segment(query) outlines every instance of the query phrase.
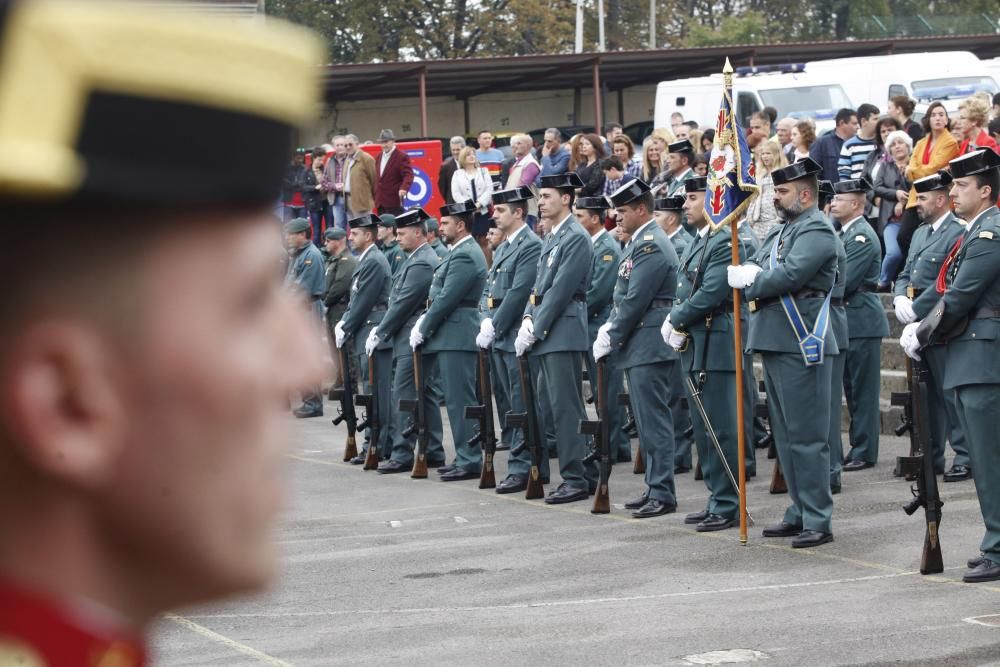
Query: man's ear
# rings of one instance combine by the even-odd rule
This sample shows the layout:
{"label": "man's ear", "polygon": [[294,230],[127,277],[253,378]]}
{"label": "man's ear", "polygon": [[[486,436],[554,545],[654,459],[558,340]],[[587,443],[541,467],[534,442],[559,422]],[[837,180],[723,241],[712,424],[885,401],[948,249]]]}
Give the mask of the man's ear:
{"label": "man's ear", "polygon": [[0,419],[17,455],[42,475],[57,478],[78,487],[87,488],[97,486],[111,474],[126,433],[124,396],[120,362],[107,335],[101,335],[96,326],[66,321],[51,321],[27,328],[8,345],[8,360],[0,377]]}

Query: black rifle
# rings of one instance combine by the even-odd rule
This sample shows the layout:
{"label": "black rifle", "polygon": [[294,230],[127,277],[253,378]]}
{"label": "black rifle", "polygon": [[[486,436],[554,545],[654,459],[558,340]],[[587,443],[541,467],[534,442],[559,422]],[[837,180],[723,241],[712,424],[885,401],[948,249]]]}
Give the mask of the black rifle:
{"label": "black rifle", "polygon": [[544,488],[540,473],[543,451],[543,446],[538,427],[534,389],[532,384],[528,358],[526,354],[518,357],[519,374],[522,390],[522,398],[525,408],[525,412],[519,413],[507,412],[505,424],[509,427],[520,428],[523,434],[523,441],[518,447],[511,451],[511,456],[517,456],[524,448],[528,448],[531,456],[531,467],[526,489],[526,499],[536,499],[544,496]]}
{"label": "black rifle", "polygon": [[357,456],[356,432],[367,428],[367,422],[358,423],[355,407],[355,396],[356,392],[355,375],[352,360],[353,354],[350,350],[353,346],[353,339],[349,337],[344,339],[343,344],[339,351],[341,358],[343,377],[343,386],[339,388],[331,388],[329,392],[329,400],[339,400],[341,405],[339,415],[332,420],[333,425],[338,425],[342,422],[346,422],[348,432],[343,459],[346,462]]}
{"label": "black rifle", "polygon": [[[900,422],[894,429],[895,436],[900,437],[910,433],[911,448],[908,457],[918,457],[917,441],[913,436],[913,427],[914,421],[912,396],[914,377],[914,371],[911,360],[907,356],[906,366],[907,392],[892,392],[890,402],[892,406],[903,407],[903,412],[900,418]],[[894,476],[903,478],[904,474],[901,465],[902,457],[897,457],[897,463],[893,471]],[[914,476],[907,476],[908,480],[912,481]]]}
{"label": "black rifle", "polygon": [[609,480],[613,463],[610,449],[609,416],[607,402],[607,356],[596,361],[596,383],[594,389],[598,420],[581,420],[579,424],[579,433],[592,436],[594,445],[591,451],[583,460],[584,464],[596,461],[599,467],[600,477],[591,512],[597,514],[610,513]]}
{"label": "black rifle", "polygon": [[478,352],[478,398],[482,402],[478,405],[465,407],[465,418],[470,419],[476,419],[478,423],[478,430],[468,442],[469,446],[481,446],[483,450],[483,463],[479,485],[479,489],[496,488],[494,461],[497,442],[495,433],[493,407],[493,399],[491,385],[489,361],[489,350],[480,348]]}
{"label": "black rifle", "polygon": [[770,430],[770,417],[765,387],[763,382],[759,382],[759,392],[764,395],[764,398],[756,403],[754,409],[756,417],[768,420],[769,425],[767,458],[775,460],[772,471],[772,476],[769,489],[769,493],[774,494],[783,494],[788,492],[787,483],[784,477],[782,468],[773,436],[773,430]]}
{"label": "black rifle", "polygon": [[422,352],[419,347],[413,350],[413,368],[416,399],[399,399],[399,410],[412,413],[413,417],[411,423],[401,434],[405,439],[417,434],[417,443],[411,477],[422,479],[427,477],[427,457],[428,435],[424,405],[425,383],[423,368]]}
{"label": "black rifle", "polygon": [[913,375],[911,385],[912,404],[911,413],[913,418],[910,430],[911,448],[916,454],[904,457],[897,457],[897,466],[904,475],[913,475],[917,483],[910,488],[914,498],[902,506],[907,515],[912,515],[922,506],[925,511],[926,531],[920,567],[921,575],[943,572],[943,560],[939,537],[939,526],[942,516],[941,508],[944,503],[940,500],[934,468],[934,458],[929,429],[929,407],[927,391],[928,371],[924,363],[915,361],[912,365]]}
{"label": "black rifle", "polygon": [[369,394],[358,394],[355,398],[355,402],[366,409],[364,424],[369,430],[369,445],[363,468],[365,470],[377,469],[379,461],[378,442],[381,428],[380,419],[380,409],[376,384],[376,360],[377,350],[368,356],[368,374]]}

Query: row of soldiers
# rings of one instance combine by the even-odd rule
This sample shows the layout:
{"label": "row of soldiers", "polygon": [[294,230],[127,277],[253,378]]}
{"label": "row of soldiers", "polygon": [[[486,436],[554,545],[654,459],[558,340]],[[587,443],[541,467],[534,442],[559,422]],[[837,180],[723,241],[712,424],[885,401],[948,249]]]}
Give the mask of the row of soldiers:
{"label": "row of soldiers", "polygon": [[[537,196],[528,188],[505,189],[492,195],[498,247],[491,267],[470,237],[473,203],[457,203],[441,209],[440,235],[450,250],[441,257],[426,242],[427,213],[417,208],[396,217],[400,245],[407,254],[394,277],[385,256],[375,249],[377,215],[351,220],[352,240],[359,255],[347,311],[336,327],[337,346],[352,345],[359,362],[375,361],[374,387],[383,406],[417,398],[412,351],[421,350],[424,375],[422,397],[430,435],[427,456],[445,482],[479,477],[483,453],[464,444],[474,439],[464,407],[476,404],[476,351],[489,350],[493,387],[501,413],[524,411],[518,358],[527,357],[539,431],[558,462],[562,483],[544,499],[550,505],[586,499],[596,489],[598,472],[578,427],[585,416],[581,371],[586,364],[593,394],[596,362],[604,358],[609,378],[599,399],[611,407],[612,456],[626,462],[632,455],[616,396],[626,383],[644,461],[646,492],[625,504],[638,519],[675,512],[674,474],[685,469],[684,437],[691,432],[709,497],[705,508],[684,518],[703,532],[737,526],[739,501],[731,471],[737,469],[738,430],[753,438],[753,403],[758,399],[751,354],[761,355],[771,428],[792,501],[782,521],[763,530],[766,537],[793,537],[793,547],[812,547],[832,541],[833,495],[840,491],[840,473],[874,466],[878,454],[880,343],[889,332],[886,313],[875,292],[881,255],[878,237],[863,215],[870,184],[862,179],[830,184],[818,182],[819,165],[807,159],[774,172],[775,205],[784,222],[761,244],[742,223],[736,266],[729,234],[713,232],[705,214],[706,178],[687,174],[670,191],[684,194],[656,199],[642,180],[632,180],[608,197],[573,197],[580,184],[574,173],[543,178]],[[897,285],[896,317],[915,319],[921,295],[931,300],[942,261],[966,228],[950,211],[951,176],[966,163],[916,182],[922,226]],[[943,361],[948,345],[927,348],[936,390],[932,423],[937,472],[944,472],[944,445],[949,438],[956,454],[953,477],[972,473],[954,388],[944,381]],[[406,415],[394,408],[390,425],[379,434],[380,473],[409,472],[414,460],[414,435],[407,435]],[[520,429],[503,427],[501,448],[512,450],[498,494],[525,491],[532,462]],[[743,289],[748,304],[740,312],[744,374],[736,378],[732,288]],[[456,458],[446,463],[439,404],[447,408]],[[840,433],[842,394],[851,416],[850,447],[845,460]],[[625,248],[602,227],[608,209],[614,209]],[[526,226],[528,203],[536,199],[543,239]],[[736,382],[745,385],[744,424],[737,424]],[[544,483],[549,481],[548,459],[543,457],[539,471]],[[745,462],[749,475],[755,474],[752,453]],[[686,406],[696,402],[704,408],[687,414]]]}

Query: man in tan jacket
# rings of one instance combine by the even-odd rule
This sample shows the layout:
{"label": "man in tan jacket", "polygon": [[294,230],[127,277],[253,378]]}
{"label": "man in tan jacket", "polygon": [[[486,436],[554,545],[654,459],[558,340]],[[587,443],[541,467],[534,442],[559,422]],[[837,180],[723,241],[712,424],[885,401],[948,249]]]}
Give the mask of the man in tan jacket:
{"label": "man in tan jacket", "polygon": [[356,135],[350,134],[345,137],[349,157],[347,166],[348,174],[345,180],[345,196],[348,219],[372,212],[374,208],[375,185],[377,180],[377,174],[375,161],[369,154],[359,148],[359,140]]}

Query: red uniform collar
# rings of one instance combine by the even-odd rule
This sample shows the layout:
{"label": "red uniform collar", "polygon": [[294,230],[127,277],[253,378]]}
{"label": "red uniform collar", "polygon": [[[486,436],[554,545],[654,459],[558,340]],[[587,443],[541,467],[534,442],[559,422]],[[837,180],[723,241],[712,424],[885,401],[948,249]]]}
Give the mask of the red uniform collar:
{"label": "red uniform collar", "polygon": [[91,615],[85,610],[28,591],[0,578],[0,657],[6,651],[16,655],[20,652],[26,655],[25,667],[140,667],[146,664],[146,649],[140,637],[115,627],[105,619],[97,618],[98,614]]}

